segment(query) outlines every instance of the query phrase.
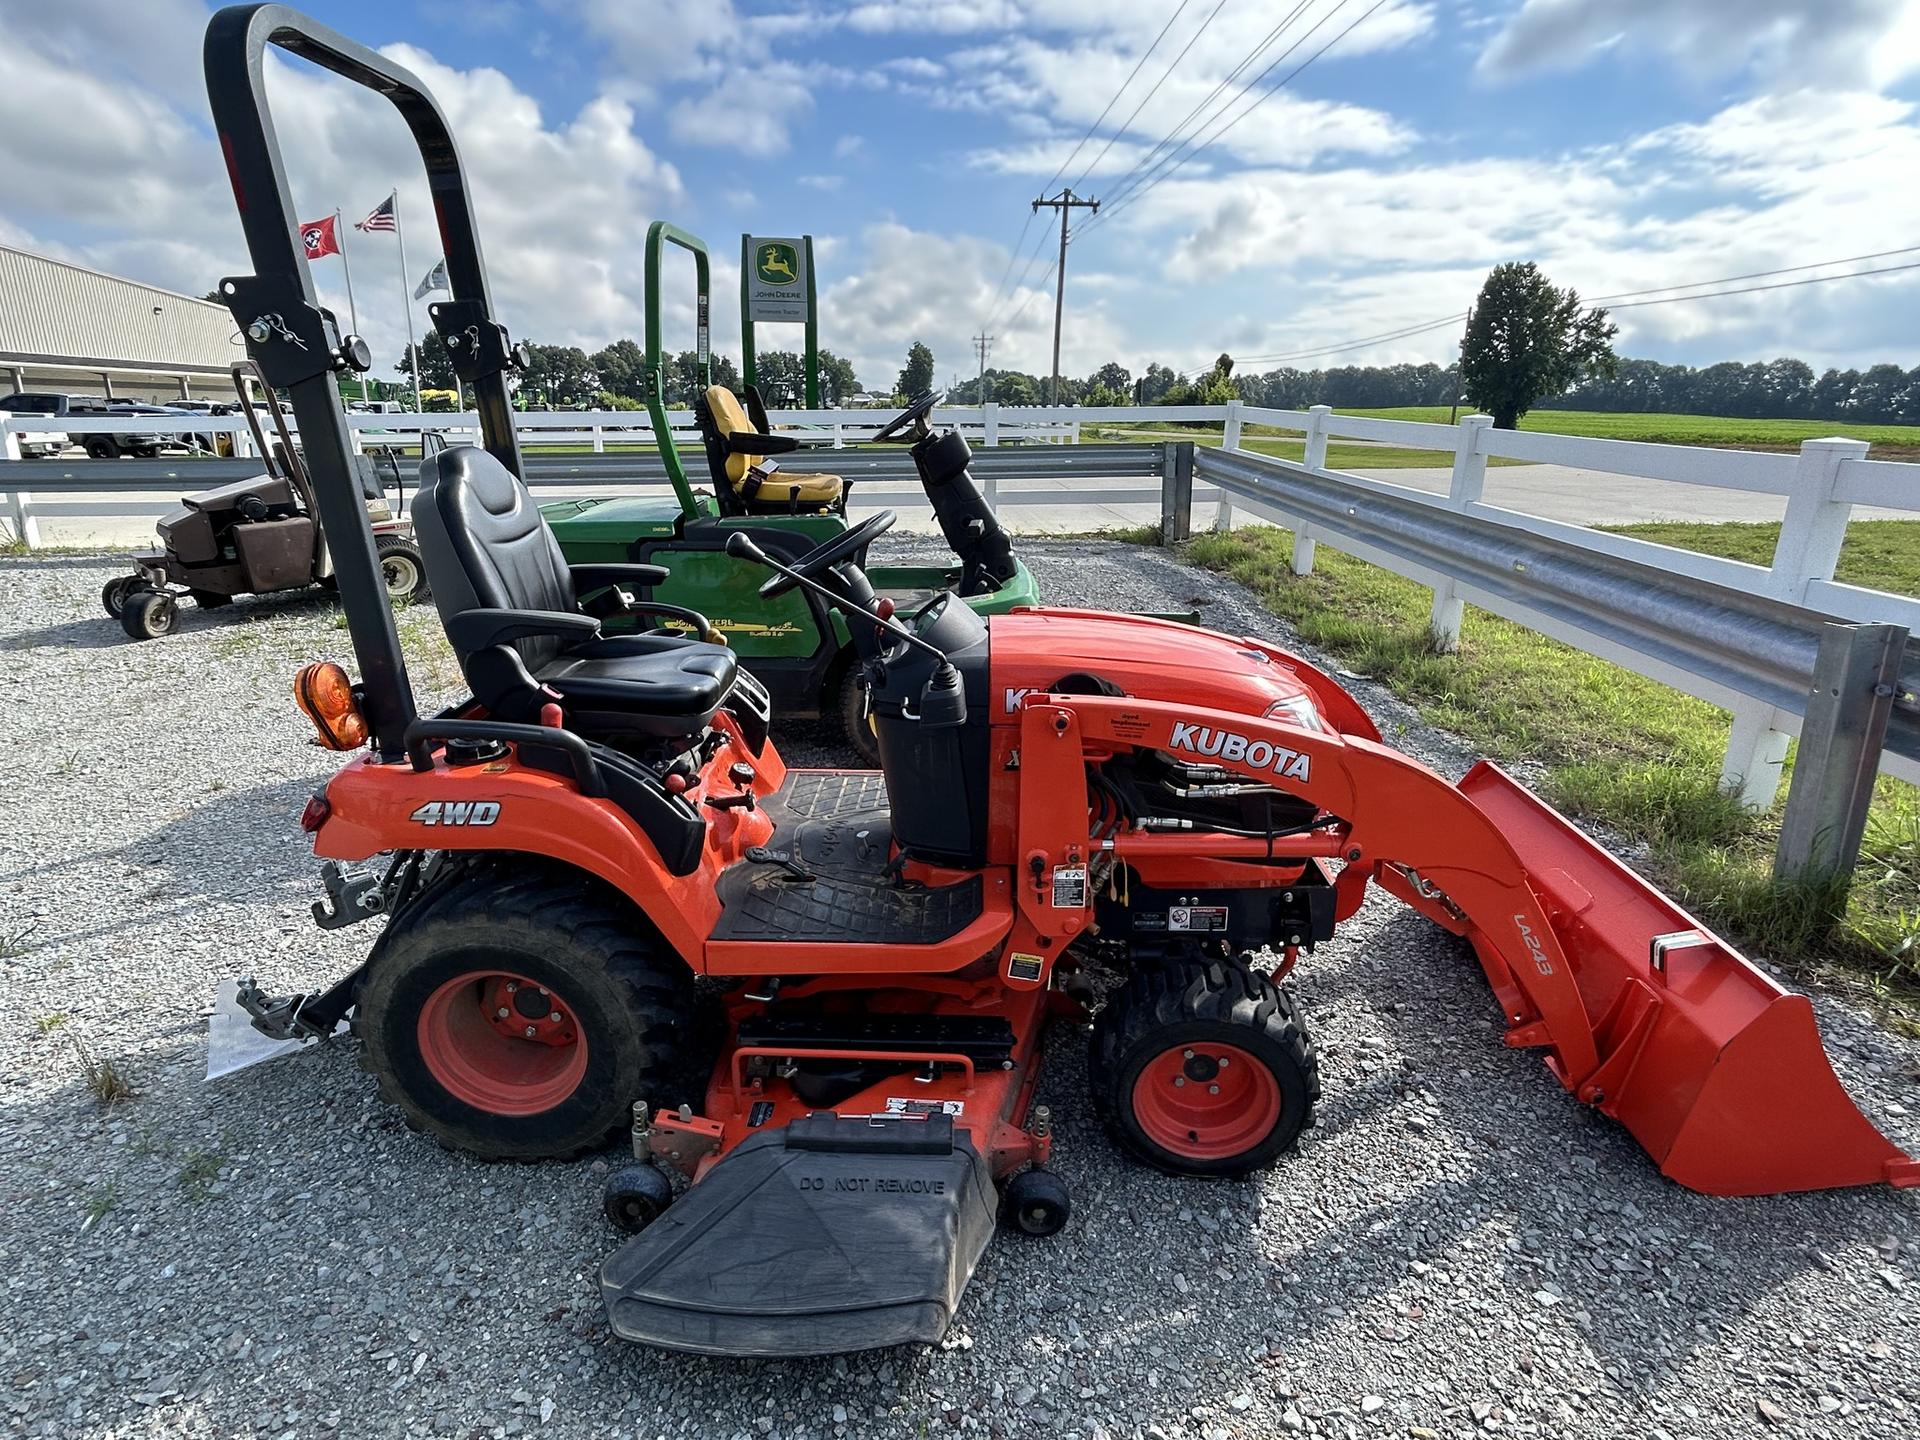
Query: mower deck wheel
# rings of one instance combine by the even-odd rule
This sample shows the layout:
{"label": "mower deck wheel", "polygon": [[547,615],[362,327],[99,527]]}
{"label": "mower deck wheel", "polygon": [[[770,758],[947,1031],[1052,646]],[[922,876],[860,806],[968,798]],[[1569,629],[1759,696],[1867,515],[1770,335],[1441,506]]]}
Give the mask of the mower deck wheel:
{"label": "mower deck wheel", "polygon": [[173,628],[177,613],[176,601],[170,593],[151,590],[138,590],[125,596],[118,616],[126,634],[137,641],[164,636]]}
{"label": "mower deck wheel", "polygon": [[426,598],[428,591],[424,561],[416,543],[398,536],[380,536],[376,542],[376,551],[388,597],[394,603],[409,605]]}
{"label": "mower deck wheel", "polygon": [[137,588],[145,586],[142,577],[135,575],[121,575],[106,582],[101,592],[101,601],[107,613],[114,618],[119,619],[127,597]]}
{"label": "mower deck wheel", "polygon": [[1042,1169],[1028,1169],[1014,1176],[1006,1185],[1002,1196],[1001,1217],[1002,1224],[1023,1234],[1035,1237],[1051,1236],[1064,1228],[1071,1215],[1071,1202],[1065,1186],[1054,1172]]}
{"label": "mower deck wheel", "polygon": [[608,1220],[625,1233],[634,1234],[644,1229],[661,1215],[674,1200],[670,1179],[659,1167],[649,1162],[640,1161],[628,1164],[612,1171],[604,1185],[603,1207]]}
{"label": "mower deck wheel", "polygon": [[584,875],[516,856],[471,863],[437,883],[393,916],[369,960],[356,1011],[362,1062],[410,1127],[427,1132],[446,1147],[489,1159],[529,1160],[570,1157],[602,1145],[631,1119],[627,1097],[641,1093],[669,1104],[698,1100],[701,1024],[689,972],[622,902]]}
{"label": "mower deck wheel", "polygon": [[1308,1124],[1319,1092],[1318,1060],[1289,994],[1239,961],[1214,960],[1203,965],[1164,963],[1143,968],[1112,994],[1095,1019],[1089,1070],[1095,1104],[1115,1141],[1126,1151],[1168,1173],[1236,1178],[1268,1165],[1295,1143]]}

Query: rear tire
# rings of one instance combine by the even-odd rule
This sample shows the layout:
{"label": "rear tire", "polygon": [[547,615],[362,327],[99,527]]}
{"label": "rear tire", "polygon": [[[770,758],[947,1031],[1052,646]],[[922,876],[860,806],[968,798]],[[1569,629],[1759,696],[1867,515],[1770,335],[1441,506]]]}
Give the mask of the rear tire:
{"label": "rear tire", "polygon": [[397,537],[379,537],[376,543],[377,556],[389,600],[397,604],[410,605],[427,597],[428,591],[424,561],[421,552],[413,542]]}
{"label": "rear tire", "polygon": [[1095,1019],[1089,1070],[1094,1103],[1114,1140],[1126,1152],[1165,1172],[1192,1176],[1239,1177],[1266,1166],[1295,1145],[1320,1094],[1317,1058],[1289,994],[1237,961],[1214,960],[1203,965],[1163,963],[1140,970],[1112,995]]}
{"label": "rear tire", "polygon": [[109,438],[104,436],[89,437],[84,443],[84,451],[90,459],[113,459],[118,457],[117,445]]}
{"label": "rear tire", "polygon": [[438,884],[393,918],[371,957],[356,1009],[364,1064],[410,1127],[432,1134],[442,1145],[487,1159],[564,1159],[601,1146],[629,1124],[635,1098],[671,1105],[701,1101],[693,1054],[701,1032],[690,974],[629,907],[584,875],[518,856],[504,862],[483,861]]}
{"label": "rear tire", "polygon": [[176,602],[170,593],[145,590],[129,594],[125,597],[118,617],[127,635],[136,640],[159,638],[173,629],[177,613]]}

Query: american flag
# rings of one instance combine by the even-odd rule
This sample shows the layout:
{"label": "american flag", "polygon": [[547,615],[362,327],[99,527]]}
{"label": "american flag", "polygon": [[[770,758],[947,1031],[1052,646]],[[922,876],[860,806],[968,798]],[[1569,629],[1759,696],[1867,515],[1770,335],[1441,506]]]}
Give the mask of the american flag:
{"label": "american flag", "polygon": [[365,231],[397,231],[397,224],[395,214],[395,195],[391,194],[364,219],[355,223],[355,228]]}

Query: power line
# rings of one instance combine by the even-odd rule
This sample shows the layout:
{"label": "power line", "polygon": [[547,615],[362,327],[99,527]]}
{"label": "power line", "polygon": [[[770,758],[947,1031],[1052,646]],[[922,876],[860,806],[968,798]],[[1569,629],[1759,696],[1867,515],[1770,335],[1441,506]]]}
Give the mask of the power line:
{"label": "power line", "polygon": [[[1294,7],[1221,81],[1139,160],[1114,183],[1113,189],[1117,192],[1123,190],[1162,154],[1215,99],[1264,53],[1308,6],[1313,0],[1298,0]],[[1216,118],[1235,102],[1230,98],[1226,104],[1209,119]]]}
{"label": "power line", "polygon": [[1159,78],[1109,138],[1100,152],[1073,184],[1083,184],[1121,136],[1126,133],[1143,108],[1174,73],[1186,56],[1229,1],[1219,0]]}
{"label": "power line", "polygon": [[[1634,299],[1605,307],[1611,310],[1720,298],[1916,270],[1920,270],[1920,261],[1834,275],[1811,276],[1802,279],[1680,295],[1657,295],[1659,290],[1731,284],[1735,281],[1766,277],[1920,251],[1920,245],[1846,259],[1821,262],[1673,286],[1618,293],[1623,296],[1656,295],[1650,299]],[[1459,323],[1466,318],[1465,312],[1338,344],[1294,352],[1242,357],[1239,363],[1272,364],[1350,352],[1393,340],[1410,338]],[[1595,303],[1612,297],[1595,297]]]}
{"label": "power line", "polygon": [[[1168,157],[1126,195],[1114,200],[1110,210],[1117,211],[1151,192],[1191,159],[1197,150],[1213,144],[1317,61],[1385,4],[1387,0],[1374,0],[1371,5],[1324,45],[1255,98],[1236,115],[1204,138],[1197,135]],[[1345,7],[1349,0],[1343,0],[1325,14],[1256,78],[1254,84],[1277,67],[1296,49]]]}
{"label": "power line", "polygon": [[[1155,50],[1191,0],[1181,0],[1152,43],[1142,55],[1121,85],[1110,98],[1100,114],[1041,188],[1043,194],[1057,181],[1092,136]],[[990,309],[1001,304],[1007,281],[1037,212],[1030,209],[1025,219],[1020,235],[1010,253],[1008,262],[990,305]]]}
{"label": "power line", "polygon": [[[1063,163],[1041,188],[1042,193],[1049,189],[1061,176],[1104,121],[1121,96],[1127,89],[1169,31],[1191,0],[1180,0],[1180,4],[1174,11],[1146,51],[1141,56],[1118,89],[1109,100],[1098,117]],[[1106,154],[1106,149],[1102,149],[1101,154],[1073,184],[1083,183],[1093,167]],[[1164,73],[1161,78],[1142,100],[1141,105],[1154,94],[1167,77]],[[1116,137],[1125,130],[1140,107],[1137,105],[1126,121],[1116,131]],[[1178,65],[1180,59],[1187,52],[1183,49],[1180,56],[1176,56],[1169,68],[1167,74],[1171,73],[1172,69]],[[1211,14],[1196,33],[1195,40],[1211,22]],[[1213,13],[1217,14],[1219,9],[1227,0],[1220,0]],[[1113,141],[1110,137],[1106,148],[1110,149]],[[1188,49],[1194,41],[1189,39]]]}

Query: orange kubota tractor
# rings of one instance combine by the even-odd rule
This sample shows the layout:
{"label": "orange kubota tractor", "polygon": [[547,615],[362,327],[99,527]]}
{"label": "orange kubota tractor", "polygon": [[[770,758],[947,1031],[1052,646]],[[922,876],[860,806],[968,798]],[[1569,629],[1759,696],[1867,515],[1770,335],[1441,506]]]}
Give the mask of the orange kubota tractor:
{"label": "orange kubota tractor", "polygon": [[[1572,1097],[1619,1119],[1676,1182],[1721,1195],[1920,1180],[1920,1170],[1857,1111],[1828,1065],[1809,1010],[1490,764],[1455,784],[1384,744],[1364,712],[1329,676],[1271,644],[1144,618],[1040,608],[984,619],[946,594],[898,618],[851,559],[892,522],[882,513],[786,566],[735,536],[739,561],[768,565],[767,594],[807,585],[845,612],[865,669],[883,769],[789,771],[769,741],[766,697],[699,616],[625,598],[661,578],[656,566],[566,566],[522,481],[504,380],[514,356],[493,316],[459,156],[435,103],[407,71],[287,10],[270,6],[221,11],[207,35],[208,87],[257,273],[221,286],[268,379],[292,394],[361,672],[317,664],[301,674],[299,700],[328,746],[361,752],[313,797],[302,822],[329,868],[323,925],[387,916],[368,960],[322,996],[246,1000],[270,1034],[326,1035],[351,1006],[368,1065],[411,1124],[476,1155],[530,1159],[596,1150],[629,1126],[642,1159],[609,1184],[608,1212],[635,1233],[604,1265],[601,1282],[615,1333],[673,1349],[752,1355],[817,1353],[938,1338],[997,1220],[1034,1235],[1058,1230],[1069,1209],[1036,1090],[1048,1017],[1092,1012],[1091,1086],[1114,1141],[1146,1163],[1183,1175],[1239,1176],[1277,1160],[1310,1122],[1319,1087],[1314,1051],[1283,977],[1379,885],[1472,945],[1515,1046],[1536,1047]],[[428,167],[455,298],[433,314],[479,404],[485,443],[430,458],[413,511],[434,594],[474,697],[437,717],[417,715],[357,485],[331,371],[352,352],[312,293],[260,91],[264,44],[273,42],[388,95],[409,121]],[[601,614],[639,610],[682,627],[605,636],[578,597],[597,592]],[[915,451],[950,457],[959,437],[923,434]],[[677,1200],[665,1167],[694,1182]]]}

